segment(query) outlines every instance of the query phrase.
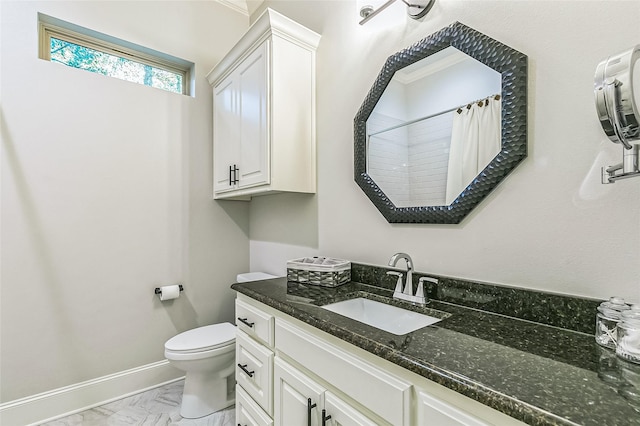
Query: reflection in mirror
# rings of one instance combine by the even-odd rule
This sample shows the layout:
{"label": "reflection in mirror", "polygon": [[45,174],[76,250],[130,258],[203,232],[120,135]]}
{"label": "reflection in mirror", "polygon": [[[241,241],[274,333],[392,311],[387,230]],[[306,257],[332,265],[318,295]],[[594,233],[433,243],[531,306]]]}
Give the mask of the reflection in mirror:
{"label": "reflection in mirror", "polygon": [[397,71],[396,71],[366,122],[367,144],[367,172],[396,207],[450,205],[501,150],[501,74],[451,46]]}
{"label": "reflection in mirror", "polygon": [[[459,223],[527,156],[527,56],[457,21],[388,57],[354,119],[354,180],[389,223],[429,223],[450,224]],[[499,136],[499,151],[496,156],[495,141],[485,122],[501,117],[494,130]],[[479,135],[494,142],[462,147],[450,140],[480,140]],[[477,163],[477,169],[467,168],[466,163]],[[467,125],[457,123],[458,119],[468,121]],[[474,68],[475,72],[462,72]],[[417,76],[424,72],[428,77]]]}

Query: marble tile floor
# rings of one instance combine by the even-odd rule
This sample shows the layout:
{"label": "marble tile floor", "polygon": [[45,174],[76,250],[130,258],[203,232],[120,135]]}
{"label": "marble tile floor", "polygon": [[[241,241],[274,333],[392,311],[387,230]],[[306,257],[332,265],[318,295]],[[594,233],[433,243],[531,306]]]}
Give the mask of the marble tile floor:
{"label": "marble tile floor", "polygon": [[235,410],[233,406],[229,408],[205,417],[197,419],[183,419],[179,413],[184,379],[97,407],[59,419],[41,424],[41,426],[122,426],[126,425],[151,426],[235,426]]}

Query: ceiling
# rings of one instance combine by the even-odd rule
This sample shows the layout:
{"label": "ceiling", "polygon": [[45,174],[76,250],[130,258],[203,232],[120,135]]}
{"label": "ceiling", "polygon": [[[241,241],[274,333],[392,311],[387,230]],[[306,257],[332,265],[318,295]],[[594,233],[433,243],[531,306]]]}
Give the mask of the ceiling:
{"label": "ceiling", "polygon": [[215,0],[220,3],[232,9],[245,15],[250,16],[260,7],[265,0]]}

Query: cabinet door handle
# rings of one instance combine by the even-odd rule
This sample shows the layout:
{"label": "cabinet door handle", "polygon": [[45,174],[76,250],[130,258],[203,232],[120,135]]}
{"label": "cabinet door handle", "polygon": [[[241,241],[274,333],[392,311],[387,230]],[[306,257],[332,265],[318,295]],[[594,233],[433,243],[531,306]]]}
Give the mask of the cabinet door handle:
{"label": "cabinet door handle", "polygon": [[232,174],[232,169],[230,164],[229,169],[229,185],[232,186],[234,182],[233,183]]}
{"label": "cabinet door handle", "polygon": [[331,419],[331,415],[327,416],[326,415],[326,411],[324,408],[322,411],[322,426],[326,426],[326,421],[330,419]]}
{"label": "cabinet door handle", "polygon": [[233,168],[234,176],[234,184],[239,182],[238,174],[239,170],[239,168],[234,164]]}
{"label": "cabinet door handle", "polygon": [[244,324],[251,328],[253,328],[253,327],[255,323],[253,322],[248,322],[248,318],[242,318],[238,317],[237,319]]}
{"label": "cabinet door handle", "polygon": [[312,404],[311,398],[308,398],[307,405],[308,422],[307,425],[310,426],[311,426],[311,410],[317,406],[317,404]]}
{"label": "cabinet door handle", "polygon": [[250,371],[246,368],[247,366],[247,364],[242,364],[238,363],[237,365],[250,377],[254,377],[253,376],[255,372],[256,371]]}

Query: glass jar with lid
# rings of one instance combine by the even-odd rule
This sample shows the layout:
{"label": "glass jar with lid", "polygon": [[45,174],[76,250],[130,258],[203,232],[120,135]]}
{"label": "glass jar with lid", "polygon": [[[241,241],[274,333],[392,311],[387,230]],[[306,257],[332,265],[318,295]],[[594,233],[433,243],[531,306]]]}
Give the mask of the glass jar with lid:
{"label": "glass jar with lid", "polygon": [[608,301],[601,303],[598,307],[598,312],[596,318],[596,327],[595,340],[600,345],[612,349],[616,349],[617,329],[618,325],[621,319],[621,314],[630,309],[630,306],[626,304],[622,298],[616,297],[611,297]]}
{"label": "glass jar with lid", "polygon": [[622,313],[617,329],[617,339],[616,354],[623,359],[631,362],[640,364],[640,304],[636,304],[631,307],[632,308]]}

